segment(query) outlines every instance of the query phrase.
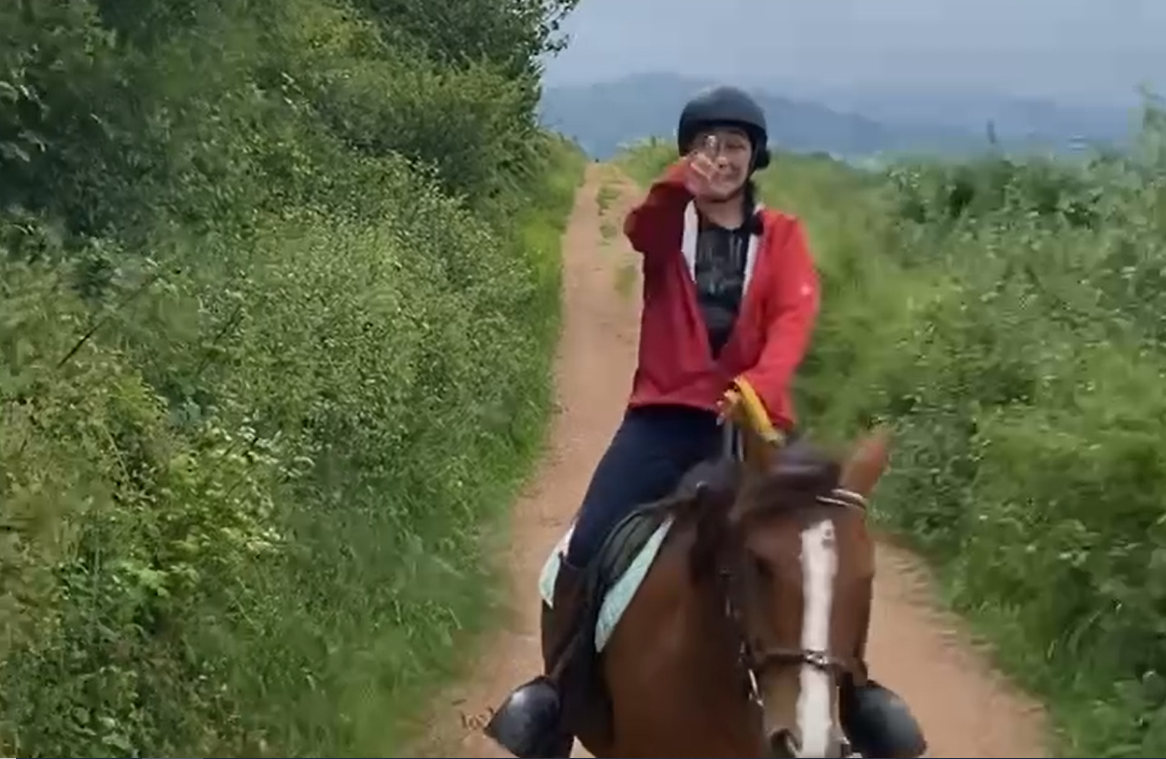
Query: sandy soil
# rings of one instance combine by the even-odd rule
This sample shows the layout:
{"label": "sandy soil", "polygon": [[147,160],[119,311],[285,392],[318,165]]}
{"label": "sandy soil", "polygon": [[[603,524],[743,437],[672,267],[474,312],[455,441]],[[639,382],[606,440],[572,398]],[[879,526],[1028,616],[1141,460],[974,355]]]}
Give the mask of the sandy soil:
{"label": "sandy soil", "polygon": [[[436,702],[428,740],[416,755],[479,757],[508,756],[479,731],[490,711],[510,689],[539,671],[537,574],[551,547],[562,536],[584,492],[592,469],[620,419],[634,365],[638,324],[638,280],[628,283],[636,258],[618,232],[624,211],[640,192],[612,166],[591,165],[564,238],[564,326],[556,364],[558,408],[544,462],[516,507],[506,557],[512,587],[510,622],[488,642],[471,677]],[[923,724],[933,757],[1045,757],[1043,716],[1039,707],[1012,690],[990,667],[954,619],[937,610],[920,563],[903,550],[882,543],[879,547],[875,600],[869,654],[873,676],[904,695]],[[603,213],[597,198],[604,187],[618,194]]]}

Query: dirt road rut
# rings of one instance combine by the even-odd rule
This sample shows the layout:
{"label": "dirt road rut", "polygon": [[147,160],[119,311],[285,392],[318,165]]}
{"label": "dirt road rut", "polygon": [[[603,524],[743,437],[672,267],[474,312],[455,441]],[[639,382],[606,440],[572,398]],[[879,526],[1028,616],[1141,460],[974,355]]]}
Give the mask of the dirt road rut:
{"label": "dirt road rut", "polygon": [[[436,703],[427,756],[506,757],[479,729],[489,710],[512,688],[539,670],[537,575],[549,551],[564,532],[586,488],[590,474],[619,421],[634,365],[638,327],[638,286],[634,256],[618,232],[624,212],[639,192],[611,166],[591,165],[564,238],[564,325],[556,363],[557,411],[543,464],[516,507],[506,559],[511,582],[511,620],[488,644],[470,678]],[[900,550],[880,544],[870,654],[872,674],[902,694],[922,721],[934,757],[1045,757],[1041,710],[1008,687],[976,652],[953,618],[936,611],[918,562]]]}

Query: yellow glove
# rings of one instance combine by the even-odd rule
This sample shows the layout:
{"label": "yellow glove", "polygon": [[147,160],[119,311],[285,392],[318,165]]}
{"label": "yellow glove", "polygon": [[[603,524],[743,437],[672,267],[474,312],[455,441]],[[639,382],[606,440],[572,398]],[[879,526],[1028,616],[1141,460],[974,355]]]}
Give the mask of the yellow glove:
{"label": "yellow glove", "polygon": [[785,437],[781,430],[775,427],[770,420],[766,409],[759,396],[748,381],[739,376],[724,394],[719,405],[719,416],[722,422],[731,421],[740,426],[751,430],[766,442],[779,446],[784,444]]}

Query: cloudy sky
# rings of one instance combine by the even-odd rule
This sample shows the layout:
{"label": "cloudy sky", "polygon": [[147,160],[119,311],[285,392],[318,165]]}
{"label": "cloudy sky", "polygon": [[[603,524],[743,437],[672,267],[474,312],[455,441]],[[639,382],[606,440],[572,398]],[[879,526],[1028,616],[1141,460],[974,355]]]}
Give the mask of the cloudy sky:
{"label": "cloudy sky", "polygon": [[567,25],[572,41],[570,49],[548,65],[547,78],[550,83],[582,82],[614,78],[630,73],[660,71],[753,84],[777,85],[791,94],[812,95],[872,86],[914,90],[954,89],[1013,95],[1032,95],[1093,104],[1122,103],[1137,99],[1136,87],[1145,84],[1166,95],[1166,0],[799,0],[582,0]]}

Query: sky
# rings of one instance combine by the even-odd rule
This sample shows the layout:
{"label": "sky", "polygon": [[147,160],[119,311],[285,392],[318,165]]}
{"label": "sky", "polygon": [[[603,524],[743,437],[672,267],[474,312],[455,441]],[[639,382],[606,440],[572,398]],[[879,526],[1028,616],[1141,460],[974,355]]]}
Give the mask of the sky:
{"label": "sky", "polygon": [[846,92],[872,86],[918,91],[944,89],[1056,99],[1065,102],[1102,105],[1137,102],[1140,84],[1166,95],[1166,0],[800,0],[582,0],[566,24],[571,47],[547,65],[547,84],[578,83],[617,78],[630,73],[667,72],[750,85],[777,85],[787,94],[811,96],[833,91]]}

